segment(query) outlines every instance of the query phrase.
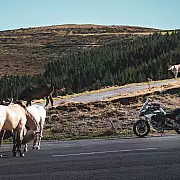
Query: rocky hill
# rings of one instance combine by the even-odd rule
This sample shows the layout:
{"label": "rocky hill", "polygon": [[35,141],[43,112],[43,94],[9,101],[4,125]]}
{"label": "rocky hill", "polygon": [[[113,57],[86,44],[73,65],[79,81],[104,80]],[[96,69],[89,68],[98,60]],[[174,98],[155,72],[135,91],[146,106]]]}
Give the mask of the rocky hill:
{"label": "rocky hill", "polygon": [[103,44],[107,43],[124,38],[133,38],[137,36],[148,35],[154,32],[159,31],[159,29],[146,28],[142,27],[122,26],[112,26],[94,25],[88,24],[84,25],[69,24],[65,25],[61,25],[40,27],[28,28],[24,28],[13,30],[0,31],[0,76],[7,75],[26,75],[24,74],[33,75],[43,73],[45,65],[50,61],[55,60],[64,55],[68,53],[76,53],[103,45]]}

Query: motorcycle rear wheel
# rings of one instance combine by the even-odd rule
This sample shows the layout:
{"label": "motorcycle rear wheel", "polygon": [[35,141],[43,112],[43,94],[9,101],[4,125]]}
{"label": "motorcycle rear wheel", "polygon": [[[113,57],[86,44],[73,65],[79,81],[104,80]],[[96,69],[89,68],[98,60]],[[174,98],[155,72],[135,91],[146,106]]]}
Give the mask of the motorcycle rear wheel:
{"label": "motorcycle rear wheel", "polygon": [[148,122],[143,120],[139,120],[134,124],[133,129],[134,134],[138,136],[139,137],[144,137],[148,135],[150,131],[150,126]]}
{"label": "motorcycle rear wheel", "polygon": [[180,128],[176,128],[174,129],[178,135],[179,133],[180,135]]}

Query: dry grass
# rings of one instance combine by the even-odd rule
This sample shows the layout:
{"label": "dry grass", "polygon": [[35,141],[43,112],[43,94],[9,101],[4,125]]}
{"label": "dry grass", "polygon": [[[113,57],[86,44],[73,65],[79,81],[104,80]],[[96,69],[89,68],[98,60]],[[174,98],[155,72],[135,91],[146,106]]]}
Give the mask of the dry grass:
{"label": "dry grass", "polygon": [[102,102],[95,104],[72,103],[68,103],[64,105],[58,106],[59,107],[49,109],[48,113],[48,117],[46,121],[47,123],[45,127],[45,138],[50,140],[53,136],[53,139],[57,139],[70,138],[74,139],[91,138],[95,138],[107,136],[117,136],[131,129],[128,128],[127,113],[121,106],[120,104],[103,104]]}
{"label": "dry grass", "polygon": [[[110,99],[106,101],[95,102],[87,103],[75,103],[71,102],[62,104],[56,107],[49,108],[45,128],[44,135],[44,139],[48,140],[53,139],[57,139],[61,140],[66,139],[73,139],[96,138],[117,138],[121,137],[134,136],[132,130],[133,125],[138,118],[138,112],[142,105],[142,94],[137,98],[135,102],[131,102],[126,105],[122,105],[119,100],[115,103]],[[150,101],[157,101],[163,104],[166,110],[173,109],[179,107],[180,103],[179,94],[166,94],[166,93],[158,95],[153,93],[148,92]],[[154,135],[154,131],[152,129],[151,135]],[[168,90],[167,86],[165,90]],[[172,130],[171,133],[175,133]],[[144,91],[144,96],[146,93]]]}

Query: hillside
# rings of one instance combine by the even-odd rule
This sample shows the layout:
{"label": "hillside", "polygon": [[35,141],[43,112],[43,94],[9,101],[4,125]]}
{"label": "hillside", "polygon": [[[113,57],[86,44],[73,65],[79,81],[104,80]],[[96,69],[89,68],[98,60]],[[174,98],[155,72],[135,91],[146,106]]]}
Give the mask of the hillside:
{"label": "hillside", "polygon": [[[148,77],[154,80],[161,80],[171,78],[173,77],[172,73],[168,70],[168,64],[175,64],[179,63],[180,55],[180,31],[173,31],[175,32],[161,33],[153,33],[153,35],[138,37],[129,40],[121,38],[121,40],[107,43],[93,49],[77,54],[68,54],[65,56],[61,57],[54,53],[54,56],[44,69],[44,73],[38,76],[12,76],[1,78],[0,81],[1,86],[0,93],[0,99],[11,97],[17,98],[24,89],[31,85],[37,85],[47,83],[51,84],[58,89],[60,89],[65,86],[66,90],[65,94],[69,94],[99,89],[105,86],[113,86],[117,85],[119,86],[132,83],[146,82]],[[39,73],[41,71],[36,69],[38,64],[37,62],[33,63],[34,67],[33,72]],[[28,72],[32,67],[29,65],[20,70],[24,72]],[[49,57],[42,54],[43,59]],[[12,66],[12,69],[16,70],[18,74],[20,72]],[[23,60],[20,65],[25,65]],[[27,59],[31,57],[30,54]]]}
{"label": "hillside", "polygon": [[60,61],[53,61],[47,66],[43,75],[43,79],[54,84],[61,87],[63,85],[64,85],[74,92],[82,92],[88,90],[99,89],[104,86],[121,85],[139,82],[146,82],[148,77],[154,80],[159,80],[166,79],[172,77],[172,73],[168,69],[168,64],[174,64],[179,63],[180,53],[180,40],[180,31],[170,33],[155,33],[152,35],[135,38],[130,40],[124,39],[120,41],[115,41],[104,45],[95,49],[82,53],[79,55],[69,55],[60,59]]}
{"label": "hillside", "polygon": [[117,40],[124,38],[132,38],[138,36],[147,35],[160,30],[150,28],[127,26],[112,26],[94,25],[88,24],[84,25],[68,24],[66,25],[61,25],[40,27],[28,28],[24,28],[13,30],[0,31],[0,76],[12,74],[13,75],[36,75],[44,72],[44,66],[49,62],[69,53],[76,53],[108,43]]}

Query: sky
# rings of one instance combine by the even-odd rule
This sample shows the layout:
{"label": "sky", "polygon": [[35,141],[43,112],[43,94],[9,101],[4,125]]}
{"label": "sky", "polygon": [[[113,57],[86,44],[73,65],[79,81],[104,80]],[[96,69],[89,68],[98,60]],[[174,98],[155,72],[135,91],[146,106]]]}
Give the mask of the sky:
{"label": "sky", "polygon": [[180,29],[180,0],[0,0],[0,30],[6,30],[23,28],[43,26],[51,25],[72,24],[88,24],[111,25],[125,25],[146,27],[164,29]]}

